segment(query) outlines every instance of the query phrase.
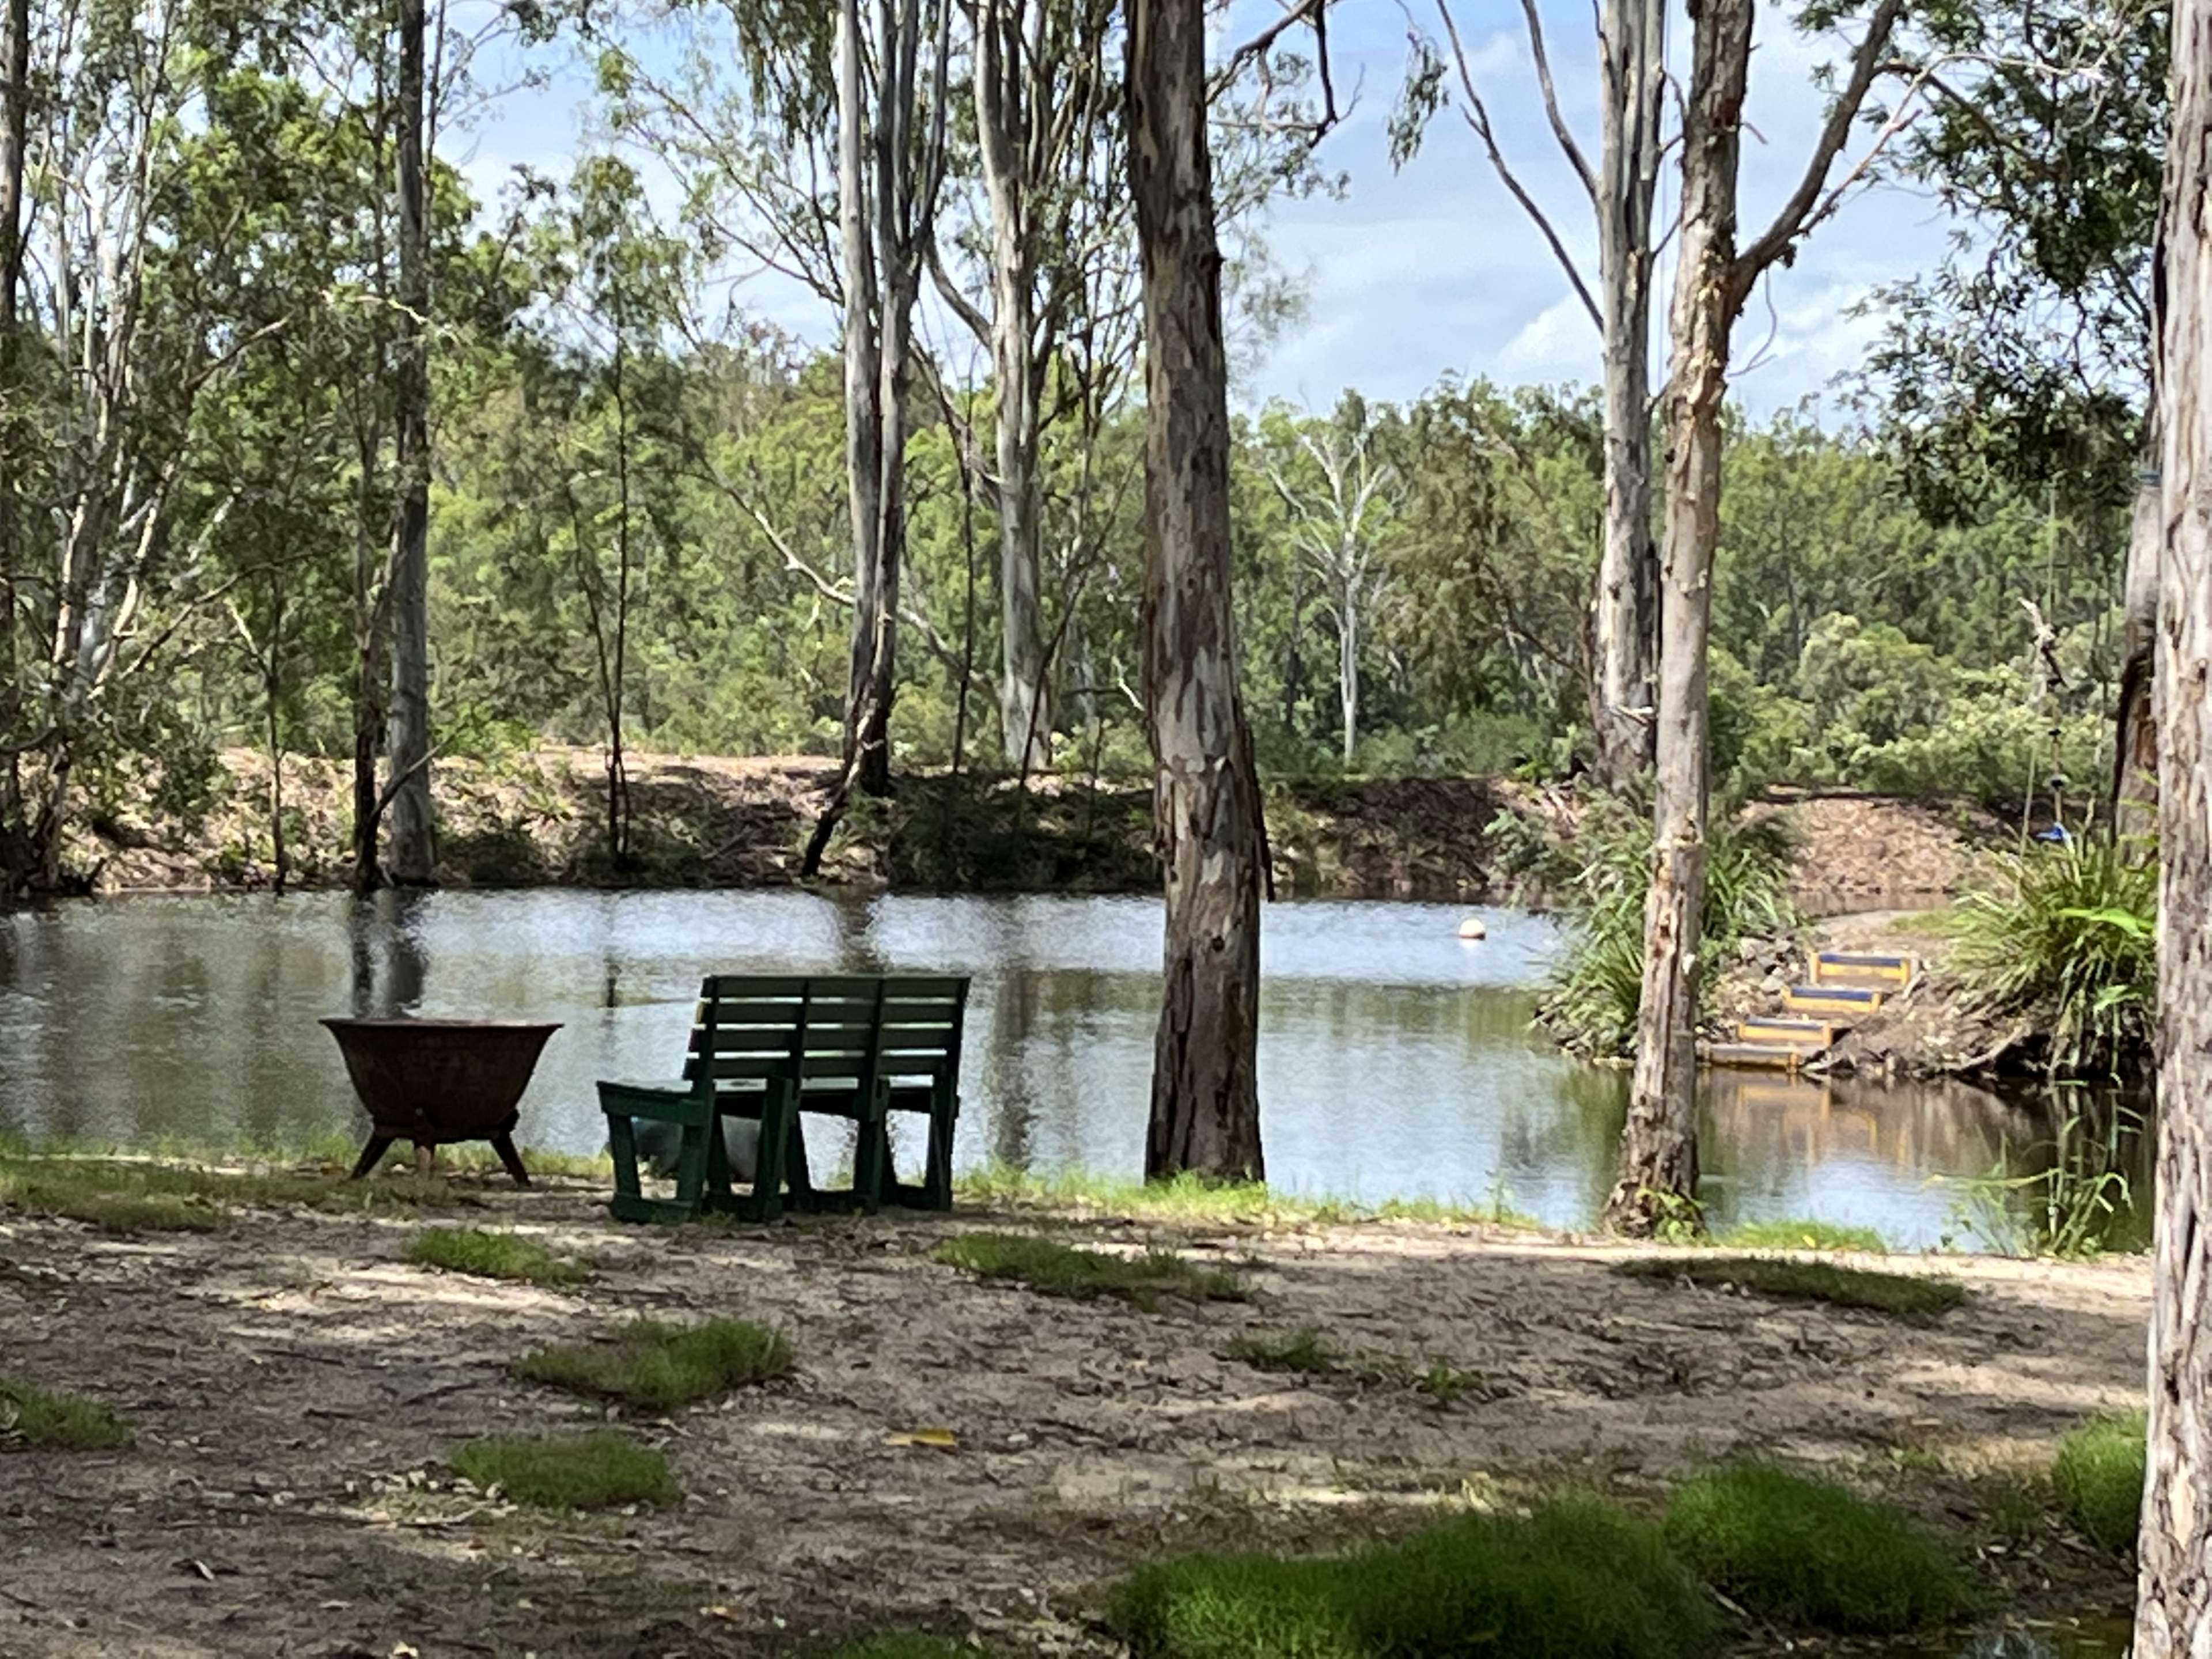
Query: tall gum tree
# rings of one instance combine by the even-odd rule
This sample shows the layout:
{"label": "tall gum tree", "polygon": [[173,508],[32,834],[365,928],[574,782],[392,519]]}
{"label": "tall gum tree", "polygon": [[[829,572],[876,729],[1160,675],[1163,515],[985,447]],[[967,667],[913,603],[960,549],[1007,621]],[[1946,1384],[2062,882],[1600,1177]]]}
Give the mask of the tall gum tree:
{"label": "tall gum tree", "polygon": [[[1548,124],[1595,216],[1598,254],[1595,293],[1549,217],[1504,154],[1472,72],[1449,0],[1436,0],[1467,118],[1502,183],[1537,227],[1601,336],[1604,424],[1604,518],[1599,567],[1589,618],[1588,686],[1598,774],[1611,787],[1624,787],[1651,764],[1654,750],[1659,569],[1652,529],[1651,302],[1655,279],[1654,207],[1664,148],[1665,0],[1601,0],[1595,15],[1600,77],[1598,164],[1592,167],[1557,94],[1537,0],[1522,0],[1532,64]],[[1410,90],[1418,102],[1421,76],[1439,77],[1444,66],[1431,54],[1419,59]]]}
{"label": "tall gum tree", "polygon": [[398,0],[397,166],[398,283],[397,465],[398,495],[391,585],[391,691],[387,733],[391,870],[401,885],[426,886],[434,880],[435,856],[431,796],[428,582],[430,299],[426,155],[428,33],[425,0]]}
{"label": "tall gum tree", "polygon": [[1101,268],[1111,269],[1127,227],[1121,195],[1097,170],[1120,159],[1105,48],[1117,8],[1109,0],[969,0],[977,163],[988,208],[990,310],[970,301],[939,261],[933,261],[945,301],[992,356],[1002,659],[998,696],[1005,760],[1024,773],[1050,767],[1055,722],[1045,607],[1045,503],[1039,444],[1050,419],[1051,373],[1071,325],[1098,326],[1096,301],[1110,300]]}
{"label": "tall gum tree", "polygon": [[1832,187],[1829,181],[1876,77],[1903,10],[1903,0],[1877,0],[1799,184],[1767,230],[1747,249],[1737,250],[1739,171],[1756,0],[1692,0],[1691,68],[1684,112],[1678,264],[1671,315],[1668,490],[1662,565],[1660,669],[1654,787],[1654,837],[1636,1060],[1619,1179],[1605,1209],[1608,1226],[1644,1235],[1671,1218],[1694,1220],[1698,1170],[1695,1115],[1696,1032],[1710,807],[1708,654],[1711,581],[1718,538],[1724,411],[1733,327],[1759,277],[1793,252],[1870,164],[1871,152]]}
{"label": "tall gum tree", "polygon": [[19,756],[21,700],[15,646],[16,562],[19,556],[15,452],[21,391],[18,332],[24,251],[23,207],[29,100],[29,0],[0,0],[0,897],[14,886],[28,861],[28,848],[21,842],[21,791]]}
{"label": "tall gum tree", "polygon": [[1166,889],[1164,1000],[1155,1051],[1146,1168],[1148,1179],[1188,1171],[1223,1179],[1263,1178],[1256,1069],[1260,933],[1266,849],[1251,741],[1239,690],[1232,599],[1226,348],[1207,119],[1205,0],[1130,0],[1125,49],[1130,182],[1139,238],[1146,346],[1147,449],[1145,702],[1156,765],[1156,816]]}
{"label": "tall gum tree", "polygon": [[2133,1651],[2137,1659],[2194,1659],[2212,1650],[2212,0],[2175,0],[2172,28],[2172,112],[2165,185],[2160,387],[2162,523],[2156,686],[2160,730],[2159,1137],[2147,1462],[2138,1548],[2139,1584]]}

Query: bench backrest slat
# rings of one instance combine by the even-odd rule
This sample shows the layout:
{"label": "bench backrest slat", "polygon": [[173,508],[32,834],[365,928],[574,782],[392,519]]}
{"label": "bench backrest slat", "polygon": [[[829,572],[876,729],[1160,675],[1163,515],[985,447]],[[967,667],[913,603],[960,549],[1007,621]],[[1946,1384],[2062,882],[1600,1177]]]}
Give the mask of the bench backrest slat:
{"label": "bench backrest slat", "polygon": [[703,981],[685,1063],[684,1078],[696,1085],[709,1078],[717,1088],[787,1076],[872,1089],[878,1079],[957,1082],[969,981],[965,978],[938,975],[755,976],[718,975]]}

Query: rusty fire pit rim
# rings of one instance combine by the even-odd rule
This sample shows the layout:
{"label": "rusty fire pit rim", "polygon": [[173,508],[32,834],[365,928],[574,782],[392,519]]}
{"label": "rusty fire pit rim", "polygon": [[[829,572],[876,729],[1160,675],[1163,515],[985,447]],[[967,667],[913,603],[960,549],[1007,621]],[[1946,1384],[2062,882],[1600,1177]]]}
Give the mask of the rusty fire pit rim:
{"label": "rusty fire pit rim", "polygon": [[319,1016],[319,1022],[328,1028],[380,1029],[430,1029],[553,1033],[563,1028],[565,1022],[470,1019],[450,1018]]}

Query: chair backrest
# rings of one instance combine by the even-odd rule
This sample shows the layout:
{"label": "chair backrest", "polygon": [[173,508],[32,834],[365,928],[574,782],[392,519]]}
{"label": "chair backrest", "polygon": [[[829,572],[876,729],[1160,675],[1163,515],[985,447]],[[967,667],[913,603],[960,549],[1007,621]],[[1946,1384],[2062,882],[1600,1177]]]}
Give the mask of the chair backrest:
{"label": "chair backrest", "polygon": [[797,1062],[807,1023],[807,980],[804,978],[714,975],[702,981],[684,1079],[696,1086],[708,1079],[720,1089],[787,1074]]}
{"label": "chair backrest", "polygon": [[872,1088],[878,1079],[957,1082],[969,981],[966,977],[910,975],[783,977],[715,975],[703,981],[684,1076],[695,1085],[709,1077],[716,1088],[741,1087],[775,1076],[793,1076],[813,1086]]}
{"label": "chair backrest", "polygon": [[896,1082],[927,1079],[957,1084],[969,980],[965,976],[892,975],[883,979],[884,995],[874,1038],[878,1073]]}

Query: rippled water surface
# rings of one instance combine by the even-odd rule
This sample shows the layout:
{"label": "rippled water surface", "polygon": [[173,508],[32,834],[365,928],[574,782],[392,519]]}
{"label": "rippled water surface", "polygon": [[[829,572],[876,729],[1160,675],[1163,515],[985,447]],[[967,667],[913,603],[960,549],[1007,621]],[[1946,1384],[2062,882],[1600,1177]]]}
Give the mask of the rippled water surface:
{"label": "rippled water surface", "polygon": [[[359,1122],[336,1050],[317,1017],[353,1012],[562,1020],[524,1105],[524,1142],[589,1152],[604,1142],[594,1079],[668,1075],[678,1067],[698,979],[708,970],[953,970],[974,975],[958,1161],[1138,1174],[1159,983],[1160,908],[1153,900],[1088,897],[889,897],[839,902],[802,893],[627,894],[447,892],[361,907],[342,896],[141,897],[0,915],[0,1128],[126,1143],[172,1134],[277,1140]],[[1521,913],[1486,909],[1487,939],[1462,943],[1459,908],[1373,902],[1308,902],[1271,906],[1266,917],[1261,1070],[1266,1157],[1276,1186],[1370,1201],[1403,1197],[1505,1203],[1560,1226],[1586,1222],[1602,1200],[1625,1109],[1625,1078],[1564,1057],[1528,1030],[1534,988],[1559,941],[1553,923]],[[1960,1190],[1942,1179],[1985,1174],[2002,1152],[2049,1138],[2051,1111],[1961,1085],[1824,1087],[1750,1073],[1716,1073],[1706,1085],[1708,1199],[1718,1220],[1805,1215],[1876,1226],[1896,1245],[1932,1244],[1951,1229]]]}

